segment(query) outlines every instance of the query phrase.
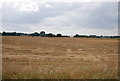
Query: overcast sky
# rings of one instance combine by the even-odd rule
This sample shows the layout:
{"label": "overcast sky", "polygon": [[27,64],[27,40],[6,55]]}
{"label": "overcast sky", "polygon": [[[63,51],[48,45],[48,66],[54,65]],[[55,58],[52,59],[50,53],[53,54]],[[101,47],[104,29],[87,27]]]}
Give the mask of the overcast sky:
{"label": "overcast sky", "polygon": [[39,32],[43,30],[47,32],[48,33],[60,33],[69,35],[80,34],[84,34],[88,35],[92,34],[101,35],[118,35],[118,12],[118,3],[116,2],[89,2],[91,1],[87,2],[54,2],[35,0],[9,0],[11,1],[5,0],[0,7],[0,14],[2,11],[2,30],[0,30],[1,31],[7,31],[26,32]]}

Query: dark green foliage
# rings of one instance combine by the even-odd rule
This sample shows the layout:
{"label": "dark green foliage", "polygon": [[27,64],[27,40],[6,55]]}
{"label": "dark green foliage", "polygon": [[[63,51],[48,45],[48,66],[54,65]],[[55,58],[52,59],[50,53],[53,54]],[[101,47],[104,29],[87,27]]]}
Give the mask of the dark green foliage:
{"label": "dark green foliage", "polygon": [[[5,36],[33,36],[34,38],[34,36],[47,37],[71,37],[69,36],[60,34],[56,34],[56,35],[51,33],[47,34],[43,31],[42,30],[39,34],[38,32],[28,34],[26,33],[21,33],[11,32],[7,32],[3,31],[3,33],[0,33],[0,35]],[[120,38],[120,36],[106,36],[100,35],[102,36],[92,35],[87,36],[89,35],[81,35],[77,34],[72,37],[81,37],[94,38]]]}

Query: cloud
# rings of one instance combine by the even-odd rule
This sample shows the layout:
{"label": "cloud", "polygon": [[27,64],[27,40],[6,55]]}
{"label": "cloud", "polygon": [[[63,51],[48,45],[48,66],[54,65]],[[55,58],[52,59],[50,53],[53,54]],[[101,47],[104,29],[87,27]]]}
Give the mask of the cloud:
{"label": "cloud", "polygon": [[[29,2],[26,0],[25,1],[21,0],[20,3],[19,0],[18,1],[18,2],[9,2],[3,3],[3,9],[2,7],[3,13],[3,30],[8,31],[22,31],[31,32],[44,30],[50,32],[48,31],[55,33],[60,32],[64,34],[75,34],[80,32],[82,34],[104,34],[109,35],[117,34],[117,14],[118,16],[117,7],[118,7],[116,2],[43,2],[30,0]],[[19,2],[19,4],[17,3]]]}

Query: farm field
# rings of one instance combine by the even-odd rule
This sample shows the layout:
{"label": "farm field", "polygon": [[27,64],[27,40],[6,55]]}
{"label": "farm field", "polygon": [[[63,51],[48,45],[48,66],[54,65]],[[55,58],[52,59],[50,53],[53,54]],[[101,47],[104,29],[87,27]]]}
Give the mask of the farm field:
{"label": "farm field", "polygon": [[103,38],[64,38],[60,37],[56,38],[48,37],[34,37],[20,36],[22,37],[16,36],[3,36],[2,39],[2,61],[3,79],[117,79],[118,77],[118,41],[117,39]]}

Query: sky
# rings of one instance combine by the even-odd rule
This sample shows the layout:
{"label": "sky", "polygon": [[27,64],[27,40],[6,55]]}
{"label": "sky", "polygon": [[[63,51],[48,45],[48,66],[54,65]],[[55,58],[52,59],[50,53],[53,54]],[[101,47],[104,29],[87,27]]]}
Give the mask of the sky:
{"label": "sky", "polygon": [[104,2],[99,0],[95,2],[94,0],[85,0],[80,2],[76,0],[66,1],[62,1],[62,0],[58,2],[59,1],[39,0],[3,0],[5,1],[1,2],[2,6],[0,6],[0,14],[2,18],[2,20],[0,17],[0,21],[2,21],[2,23],[0,26],[3,29],[0,29],[1,33],[3,31],[7,31],[14,32],[12,31],[21,32],[37,32],[44,31],[47,33],[53,33],[55,34],[60,33],[66,35],[73,35],[77,34],[86,35],[118,35],[118,4],[117,0],[113,0],[110,2],[104,0]]}

